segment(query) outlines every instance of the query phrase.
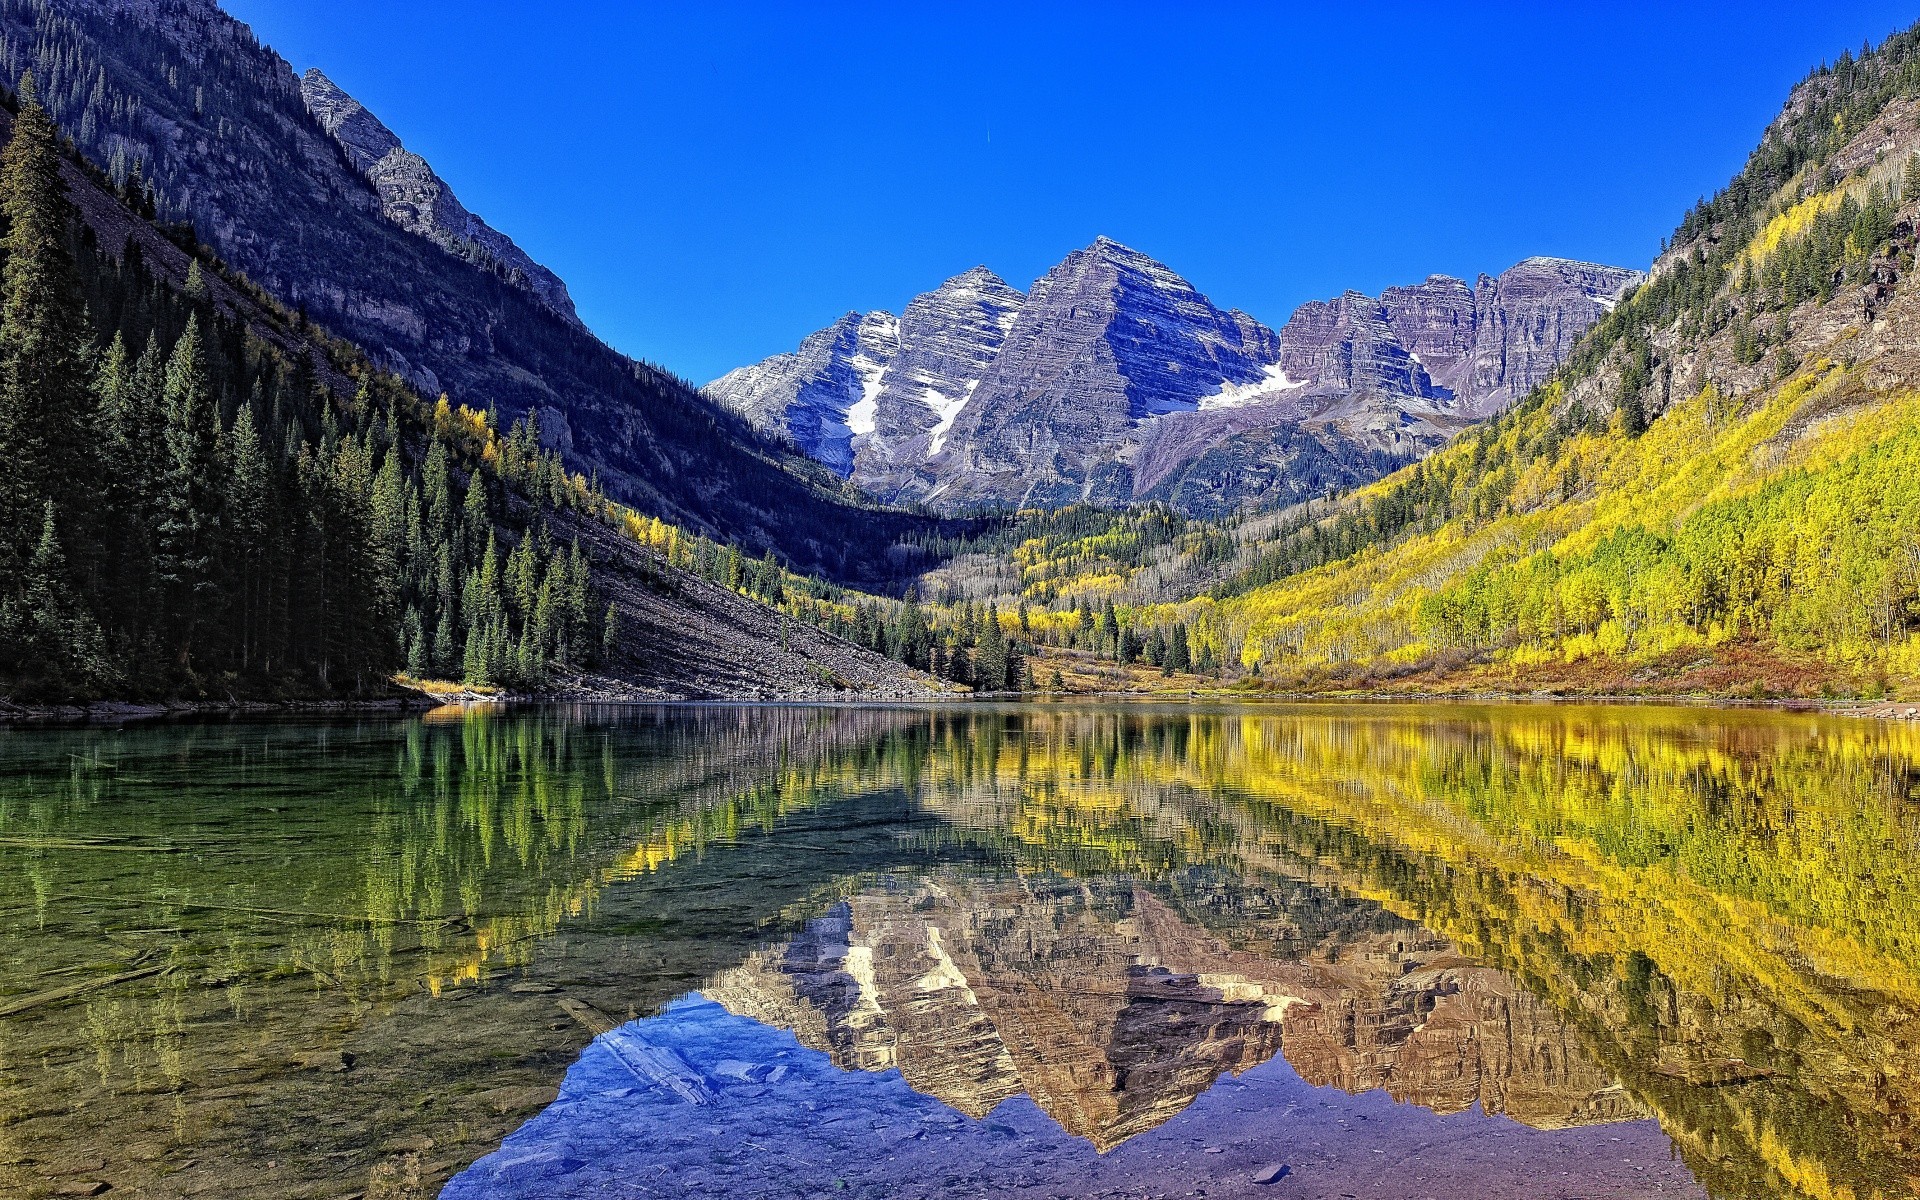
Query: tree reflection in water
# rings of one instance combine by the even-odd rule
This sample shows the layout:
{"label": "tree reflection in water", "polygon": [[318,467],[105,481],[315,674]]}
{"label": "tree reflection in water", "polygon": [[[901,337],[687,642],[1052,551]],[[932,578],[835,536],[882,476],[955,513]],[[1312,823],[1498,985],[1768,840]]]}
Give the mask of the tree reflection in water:
{"label": "tree reflection in water", "polygon": [[648,1014],[692,989],[791,1033],[844,1068],[898,1068],[908,1085],[972,1115],[1025,1095],[1065,1131],[1105,1150],[1160,1127],[1215,1082],[1280,1054],[1310,1083],[1385,1092],[1445,1114],[1477,1106],[1546,1129],[1655,1117],[1712,1195],[1899,1196],[1920,1191],[1911,1144],[1920,923],[1911,730],[1804,715],[1606,707],[1435,706],[1259,708],[981,706],[931,710],[770,708],[539,712],[456,719],[8,732],[0,745],[0,1187],[26,1192],[91,1177],[160,1194],[427,1193],[541,1107],[593,1028]]}

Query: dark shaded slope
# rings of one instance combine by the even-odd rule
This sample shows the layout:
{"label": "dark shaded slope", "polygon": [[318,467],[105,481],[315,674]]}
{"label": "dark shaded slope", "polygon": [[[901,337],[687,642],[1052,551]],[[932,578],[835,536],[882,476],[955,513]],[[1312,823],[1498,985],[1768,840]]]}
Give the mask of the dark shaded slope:
{"label": "dark shaded slope", "polygon": [[682,380],[619,355],[498,275],[388,222],[373,191],[307,111],[291,67],[210,1],[0,0],[0,70],[11,85],[30,69],[63,129],[89,157],[118,176],[139,168],[156,189],[162,219],[186,220],[228,262],[281,300],[362,347],[428,394],[445,390],[457,402],[498,409],[506,420],[538,412],[550,444],[564,449],[579,469],[597,471],[609,492],[642,510],[754,550],[772,549],[798,567],[852,580],[885,576],[885,548],[920,519],[865,508],[843,496],[831,476],[710,405]]}

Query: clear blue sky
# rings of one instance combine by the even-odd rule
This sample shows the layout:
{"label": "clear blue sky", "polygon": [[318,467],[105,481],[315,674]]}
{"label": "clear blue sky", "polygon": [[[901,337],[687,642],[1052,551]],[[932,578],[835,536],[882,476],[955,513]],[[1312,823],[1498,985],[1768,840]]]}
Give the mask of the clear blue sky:
{"label": "clear blue sky", "polygon": [[1835,0],[1807,3],[1234,4],[1201,0],[1143,3],[681,3],[509,3],[498,0],[225,0],[299,70],[317,64],[434,164],[464,202],[564,277],[586,322],[615,346],[701,381],[784,348],[850,309],[890,308],[980,262],[1023,288],[1067,252],[1104,233],[1165,261],[1214,299],[1278,326],[1302,300],[1449,273],[1470,279],[1536,253],[1646,266],[1687,205],[1735,172],[1791,86],[1811,66],[1920,19],[1920,3]]}

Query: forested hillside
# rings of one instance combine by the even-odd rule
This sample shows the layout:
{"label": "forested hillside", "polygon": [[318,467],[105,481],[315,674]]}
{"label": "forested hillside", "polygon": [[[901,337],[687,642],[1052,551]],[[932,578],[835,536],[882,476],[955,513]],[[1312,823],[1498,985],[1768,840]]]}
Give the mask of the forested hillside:
{"label": "forested hillside", "polygon": [[[0,218],[0,457],[10,468],[0,479],[0,700],[170,699],[304,699],[392,694],[395,673],[520,692],[566,689],[654,696],[922,688],[911,676],[834,638],[799,630],[749,653],[740,642],[769,641],[780,617],[735,588],[707,590],[612,528],[637,521],[544,446],[532,417],[501,431],[494,415],[419,394],[221,267],[185,230],[157,231],[137,177],[117,189],[65,146],[30,86],[23,104],[0,94]],[[688,534],[711,558],[741,554]],[[627,585],[635,574],[651,582],[651,601]]]}
{"label": "forested hillside", "polygon": [[[368,694],[405,664],[505,684],[538,683],[550,666],[590,657],[600,631],[586,559],[548,534],[541,509],[582,505],[589,498],[524,426],[503,440],[472,412],[429,411],[395,378],[374,370],[354,350],[298,330],[298,319],[236,289],[192,257],[181,288],[148,267],[149,253],[185,254],[149,234],[106,253],[68,193],[86,190],[95,205],[112,203],[65,153],[29,82],[0,165],[4,268],[0,268],[0,459],[8,462],[0,502],[0,689],[19,697]],[[130,187],[122,198],[127,228],[136,228],[147,197]]]}
{"label": "forested hillside", "polygon": [[159,5],[0,0],[0,83],[34,71],[45,103],[64,134],[118,186],[138,185],[163,224],[187,223],[213,251],[283,304],[351,343],[420,392],[497,413],[501,428],[535,414],[547,447],[567,453],[574,468],[598,477],[609,494],[641,511],[759,555],[769,549],[799,569],[873,586],[892,583],[891,543],[930,523],[914,514],[878,508],[844,492],[832,475],[708,401],[670,372],[626,359],[502,274],[390,221],[373,186],[310,113],[289,64],[210,0],[173,0]]}
{"label": "forested hillside", "polygon": [[1284,679],[1361,682],[1415,670],[1502,686],[1698,687],[1713,691],[1886,693],[1920,679],[1920,473],[1920,296],[1912,273],[1920,176],[1920,34],[1905,32],[1858,60],[1848,55],[1803,82],[1736,180],[1683,221],[1649,282],[1598,326],[1561,376],[1509,413],[1424,463],[1354,497],[1330,527],[1365,531],[1349,556],[1233,598],[1198,605],[1241,662]]}
{"label": "forested hillside", "polygon": [[988,543],[969,545],[926,583],[953,594],[1033,606],[1022,618],[1045,646],[1116,659],[1185,640],[1181,664],[1216,663],[1220,677],[1307,690],[1396,687],[1879,695],[1920,689],[1920,300],[1913,268],[1920,193],[1920,36],[1912,31],[1814,72],[1794,93],[1739,177],[1685,217],[1648,280],[1583,339],[1566,367],[1508,412],[1419,463],[1353,494],[1246,521],[1194,522],[1163,512],[1030,514]]}

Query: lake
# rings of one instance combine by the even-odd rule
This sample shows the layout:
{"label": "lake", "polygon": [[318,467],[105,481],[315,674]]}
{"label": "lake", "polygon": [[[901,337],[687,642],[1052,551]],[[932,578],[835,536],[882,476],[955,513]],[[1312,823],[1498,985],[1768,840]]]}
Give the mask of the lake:
{"label": "lake", "polygon": [[419,717],[0,730],[0,1194],[234,1197],[1002,1196],[1910,1198],[1920,1188],[1920,729],[1798,713],[1623,706],[1471,705],[981,705],[927,708],[740,706],[438,712]]}

